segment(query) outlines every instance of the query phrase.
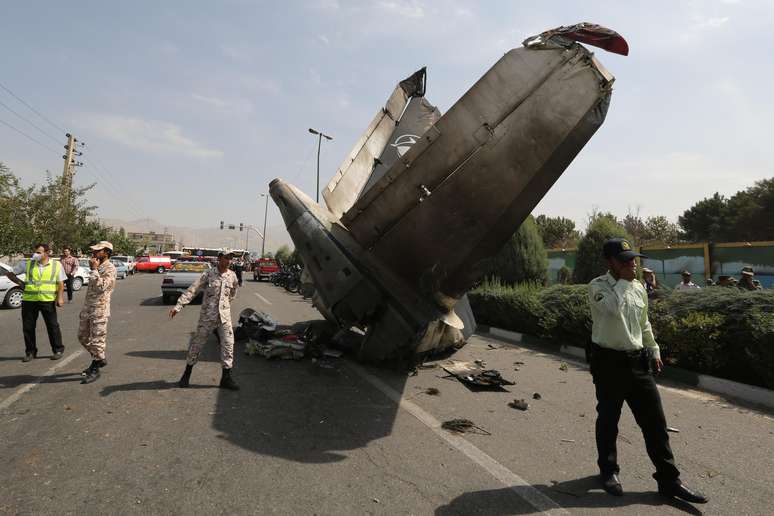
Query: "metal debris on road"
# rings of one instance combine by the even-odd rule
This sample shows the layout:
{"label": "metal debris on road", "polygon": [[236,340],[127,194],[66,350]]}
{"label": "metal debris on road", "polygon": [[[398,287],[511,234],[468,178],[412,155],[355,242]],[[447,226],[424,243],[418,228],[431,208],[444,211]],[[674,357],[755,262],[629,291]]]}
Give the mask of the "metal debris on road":
{"label": "metal debris on road", "polygon": [[523,399],[515,399],[507,404],[509,405],[508,406],[512,408],[520,410],[525,411],[529,408],[529,404]]}
{"label": "metal debris on road", "polygon": [[451,360],[443,364],[443,369],[448,373],[470,388],[502,390],[504,385],[515,385],[515,383],[505,379],[501,375],[499,371],[492,369],[483,369],[484,362],[480,361],[475,361],[475,363],[465,362]]}
{"label": "metal debris on road", "polygon": [[680,433],[680,430],[674,427],[669,427],[669,426],[665,429],[669,432],[676,433]]}
{"label": "metal debris on road", "polygon": [[466,419],[452,419],[442,423],[441,427],[446,430],[458,433],[480,433],[484,435],[491,435],[491,433],[484,429],[478,426],[470,420]]}
{"label": "metal debris on road", "polygon": [[565,372],[568,371],[568,367],[567,363],[563,362],[562,362],[559,367],[560,370]]}
{"label": "metal debris on road", "polygon": [[538,400],[542,399],[542,397],[539,392],[538,394],[537,392],[533,394],[533,399]]}
{"label": "metal debris on road", "polygon": [[573,439],[561,439],[561,442],[568,443],[575,443],[575,440]]}
{"label": "metal debris on road", "polygon": [[430,364],[419,364],[417,367],[417,369],[433,369],[438,367],[438,365],[437,363],[434,363]]}
{"label": "metal debris on road", "polygon": [[425,394],[431,395],[435,396],[440,394],[440,390],[439,389],[434,387],[430,387],[425,390]]}
{"label": "metal debris on road", "polygon": [[481,366],[481,367],[485,367],[486,366],[486,362],[482,360],[478,359],[477,359],[473,361],[475,364]]}

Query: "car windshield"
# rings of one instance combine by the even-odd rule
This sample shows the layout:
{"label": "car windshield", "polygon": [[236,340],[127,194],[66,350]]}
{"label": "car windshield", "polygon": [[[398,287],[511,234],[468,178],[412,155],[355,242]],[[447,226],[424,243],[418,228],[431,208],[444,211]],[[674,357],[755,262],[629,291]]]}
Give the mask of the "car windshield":
{"label": "car windshield", "polygon": [[122,256],[116,256],[114,257],[113,257],[112,261],[126,262],[128,261],[128,257]]}
{"label": "car windshield", "polygon": [[175,272],[203,272],[209,269],[209,264],[202,262],[178,262],[173,265],[170,271]]}
{"label": "car windshield", "polygon": [[112,259],[111,262],[115,265],[113,266],[123,267],[124,265],[125,264],[121,261],[116,259]]}

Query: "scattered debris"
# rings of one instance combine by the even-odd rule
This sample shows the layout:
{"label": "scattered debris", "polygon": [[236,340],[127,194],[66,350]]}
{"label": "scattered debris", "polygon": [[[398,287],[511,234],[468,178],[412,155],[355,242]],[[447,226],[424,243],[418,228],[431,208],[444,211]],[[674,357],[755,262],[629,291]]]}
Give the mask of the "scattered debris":
{"label": "scattered debris", "polygon": [[[491,433],[480,427],[468,419],[452,419],[442,423],[441,427],[446,430],[458,433],[464,433],[468,432],[473,433],[480,433],[484,435],[491,435]],[[478,432],[474,432],[475,429]]]}
{"label": "scattered debris", "polygon": [[270,337],[275,336],[278,323],[267,313],[254,310],[251,308],[246,308],[239,314],[239,326],[235,331],[235,337],[239,340],[253,339],[262,342],[266,342]]}
{"label": "scattered debris", "polygon": [[568,371],[568,367],[567,363],[563,362],[562,362],[559,367],[560,370],[565,372]]}
{"label": "scattered debris", "polygon": [[674,427],[669,427],[669,426],[666,428],[667,432],[678,433],[680,433],[680,430]]}
{"label": "scattered debris", "polygon": [[323,355],[324,357],[335,358],[340,358],[343,356],[343,352],[339,350],[331,349],[327,349],[323,351]]}
{"label": "scattered debris", "polygon": [[265,343],[250,341],[248,344],[254,343],[257,354],[269,359],[273,358],[299,360],[303,358],[306,347],[306,343],[294,335],[290,334],[285,336],[280,339],[271,339]]}
{"label": "scattered debris", "polygon": [[514,400],[508,403],[508,406],[512,408],[520,410],[525,411],[528,409],[529,405],[524,399],[514,399]]}
{"label": "scattered debris", "polygon": [[433,369],[438,367],[438,365],[437,363],[434,363],[430,364],[419,364],[417,367],[417,369]]}
{"label": "scattered debris", "polygon": [[526,364],[522,361],[516,361],[512,364],[515,365],[524,365]]}
{"label": "scattered debris", "polygon": [[483,369],[483,361],[476,361],[475,363],[456,361],[451,360],[442,366],[445,371],[458,379],[462,383],[471,388],[502,390],[504,385],[514,385],[515,383],[505,379],[501,375],[499,371],[492,369]]}
{"label": "scattered debris", "polygon": [[378,504],[379,503],[380,503],[379,499],[375,498],[372,498],[372,500],[373,502]]}
{"label": "scattered debris", "polygon": [[490,343],[489,344],[488,342],[487,347],[490,350],[495,350],[500,349],[503,347],[501,346]]}
{"label": "scattered debris", "polygon": [[579,417],[585,417],[585,413],[581,413],[580,415],[579,413]]}
{"label": "scattered debris", "polygon": [[575,440],[573,439],[561,439],[561,442],[568,443],[575,443]]}
{"label": "scattered debris", "polygon": [[539,392],[538,394],[537,392],[533,394],[533,399],[538,400],[542,399],[542,397]]}
{"label": "scattered debris", "polygon": [[432,387],[430,387],[425,390],[425,394],[436,396],[440,394],[440,390],[438,388]]}
{"label": "scattered debris", "polygon": [[478,359],[474,360],[474,363],[482,368],[486,366],[486,362],[482,360]]}

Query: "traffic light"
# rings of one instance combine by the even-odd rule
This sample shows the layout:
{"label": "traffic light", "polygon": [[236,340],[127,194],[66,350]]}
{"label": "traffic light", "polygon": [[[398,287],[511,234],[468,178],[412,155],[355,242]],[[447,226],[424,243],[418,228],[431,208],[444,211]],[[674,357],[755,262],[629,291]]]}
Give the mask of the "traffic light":
{"label": "traffic light", "polygon": [[224,221],[220,221],[220,230],[223,230],[224,228]]}
{"label": "traffic light", "polygon": [[244,227],[244,225],[245,224],[241,223],[239,225],[239,230],[242,231],[243,231]]}

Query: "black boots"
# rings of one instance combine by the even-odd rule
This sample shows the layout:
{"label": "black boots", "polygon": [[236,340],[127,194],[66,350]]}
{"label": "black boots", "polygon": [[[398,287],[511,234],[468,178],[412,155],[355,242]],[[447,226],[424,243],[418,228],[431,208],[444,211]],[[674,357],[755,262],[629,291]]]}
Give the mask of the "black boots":
{"label": "black boots", "polygon": [[222,377],[220,383],[220,387],[223,388],[234,391],[239,390],[239,386],[236,383],[231,376],[231,369],[223,368],[222,371]]}
{"label": "black boots", "polygon": [[100,368],[104,362],[105,366],[107,362],[100,360],[93,360],[90,366],[81,373],[82,379],[81,383],[86,384],[91,383],[98,379],[100,375]]}
{"label": "black boots", "polygon": [[185,388],[189,387],[189,383],[193,365],[186,365],[185,370],[178,384],[179,388]]}

